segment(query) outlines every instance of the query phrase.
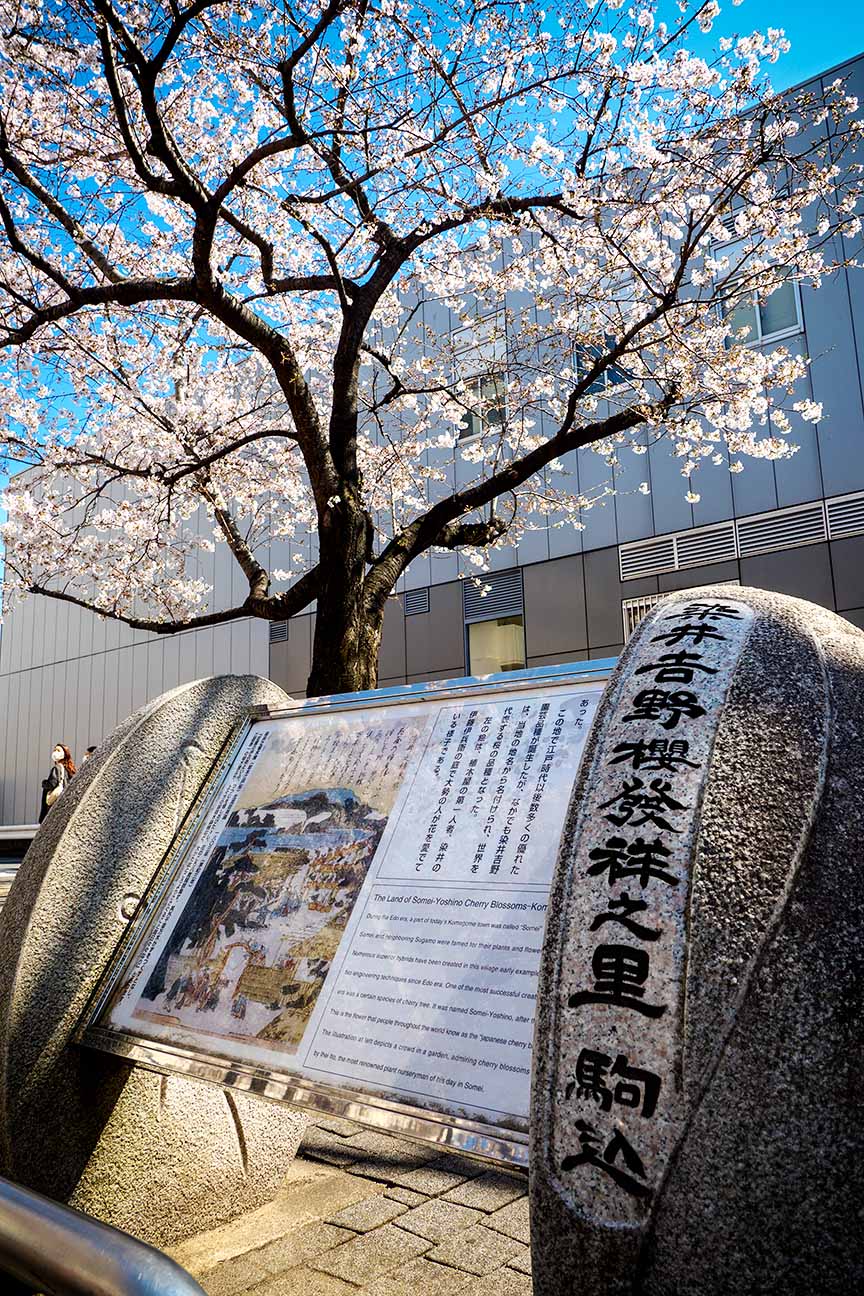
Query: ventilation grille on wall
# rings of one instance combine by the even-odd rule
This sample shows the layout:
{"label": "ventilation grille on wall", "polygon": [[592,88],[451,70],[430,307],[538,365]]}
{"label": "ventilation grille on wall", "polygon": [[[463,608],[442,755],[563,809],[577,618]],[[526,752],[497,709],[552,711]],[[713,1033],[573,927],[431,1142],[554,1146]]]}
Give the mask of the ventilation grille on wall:
{"label": "ventilation grille on wall", "polygon": [[288,638],[288,623],[286,619],[282,621],[271,621],[269,628],[269,641],[271,644],[276,643],[287,642]]}
{"label": "ventilation grille on wall", "polygon": [[675,537],[671,536],[637,544],[621,546],[619,552],[622,581],[652,574],[660,571],[675,570],[677,566],[675,542]]}
{"label": "ventilation grille on wall", "polygon": [[678,568],[703,565],[734,559],[736,555],[736,548],[734,527],[731,523],[709,528],[702,528],[676,537]]}
{"label": "ventilation grille on wall", "polygon": [[407,590],[404,595],[404,614],[408,616],[428,613],[430,609],[429,587]]}
{"label": "ventilation grille on wall", "polygon": [[504,572],[486,573],[475,579],[465,579],[462,584],[464,621],[470,623],[523,614],[524,607],[522,569],[515,568]]}
{"label": "ventilation grille on wall", "polygon": [[622,581],[734,559],[864,533],[864,491],[852,494],[748,517],[619,546],[619,562]]}
{"label": "ventilation grille on wall", "polygon": [[[649,612],[665,597],[665,593],[656,594],[622,600],[623,637],[625,643],[627,642],[644,616]],[[740,585],[740,581],[737,579],[722,582],[731,585]]]}
{"label": "ventilation grille on wall", "polygon": [[626,599],[622,601],[623,631],[623,638],[625,643],[627,642],[641,620],[652,608],[656,606],[662,596],[658,594],[637,598]]}
{"label": "ventilation grille on wall", "polygon": [[827,539],[827,533],[823,501],[811,505],[760,515],[740,520],[737,525],[739,553],[743,557],[762,552],[816,543]]}
{"label": "ventilation grille on wall", "polygon": [[829,535],[832,540],[864,532],[864,493],[857,494],[826,500],[826,508]]}

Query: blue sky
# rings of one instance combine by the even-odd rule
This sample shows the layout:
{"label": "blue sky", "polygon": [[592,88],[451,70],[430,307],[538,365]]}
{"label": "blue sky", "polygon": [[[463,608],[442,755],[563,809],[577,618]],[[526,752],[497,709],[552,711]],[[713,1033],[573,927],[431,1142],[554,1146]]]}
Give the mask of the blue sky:
{"label": "blue sky", "polygon": [[777,64],[772,73],[775,90],[787,89],[864,51],[864,5],[861,0],[822,0],[818,3],[808,0],[745,0],[735,8],[729,0],[719,0],[721,13],[710,35],[691,42],[695,47],[703,40],[707,46],[714,46],[718,35],[764,30],[769,26],[783,28],[792,45],[790,53]]}

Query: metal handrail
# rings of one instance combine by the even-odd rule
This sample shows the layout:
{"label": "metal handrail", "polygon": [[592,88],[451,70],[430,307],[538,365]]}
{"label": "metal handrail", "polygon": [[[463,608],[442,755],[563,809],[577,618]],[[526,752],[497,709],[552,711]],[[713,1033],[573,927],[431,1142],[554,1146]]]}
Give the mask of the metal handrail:
{"label": "metal handrail", "polygon": [[0,1177],[0,1270],[22,1283],[53,1296],[205,1296],[202,1288],[182,1267],[161,1252],[119,1230]]}

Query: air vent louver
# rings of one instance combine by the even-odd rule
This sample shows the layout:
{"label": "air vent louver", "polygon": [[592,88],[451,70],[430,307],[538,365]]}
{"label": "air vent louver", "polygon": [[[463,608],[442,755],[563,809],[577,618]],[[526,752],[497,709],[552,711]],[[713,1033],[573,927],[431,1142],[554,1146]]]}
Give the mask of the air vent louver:
{"label": "air vent louver", "polygon": [[826,501],[829,537],[833,539],[864,533],[864,491],[855,494],[839,497]]}
{"label": "air vent louver", "polygon": [[819,502],[797,508],[779,511],[740,520],[737,524],[737,533],[740,557],[786,548],[796,547],[826,540],[827,536],[823,503]]}
{"label": "air vent louver", "polygon": [[674,537],[670,536],[620,547],[619,556],[621,579],[628,580],[665,571],[675,570],[676,565]]}
{"label": "air vent louver", "polygon": [[286,619],[283,621],[274,621],[270,622],[269,633],[269,642],[272,644],[276,643],[287,642],[288,638],[288,623]]}
{"label": "air vent louver", "polygon": [[771,551],[803,546],[851,535],[864,534],[864,491],[851,494],[694,529],[619,546],[619,562],[622,581],[733,560]]}
{"label": "air vent louver", "polygon": [[626,599],[622,601],[622,607],[624,642],[627,642],[644,616],[655,607],[663,596],[658,594],[637,598]]}
{"label": "air vent louver", "polygon": [[428,587],[407,590],[404,595],[404,614],[408,616],[428,613],[430,609],[430,596]]}
{"label": "air vent louver", "polygon": [[477,578],[479,584],[470,578],[462,581],[464,622],[469,623],[523,614],[523,594],[522,571],[517,568],[503,572],[482,574]]}
{"label": "air vent louver", "polygon": [[736,558],[736,542],[734,525],[731,521],[721,526],[695,530],[675,536],[678,568],[704,565]]}

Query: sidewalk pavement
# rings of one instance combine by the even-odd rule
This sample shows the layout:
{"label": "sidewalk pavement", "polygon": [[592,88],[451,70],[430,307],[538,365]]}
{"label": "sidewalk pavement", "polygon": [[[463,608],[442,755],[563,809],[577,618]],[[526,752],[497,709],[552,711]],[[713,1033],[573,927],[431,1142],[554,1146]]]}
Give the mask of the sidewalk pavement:
{"label": "sidewalk pavement", "polygon": [[179,1244],[169,1253],[196,1277],[209,1296],[457,1296],[531,1296],[527,1179],[522,1175],[492,1170],[471,1159],[367,1130],[339,1118],[317,1116],[274,1202],[227,1225]]}

